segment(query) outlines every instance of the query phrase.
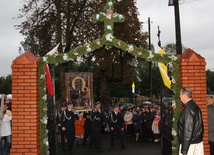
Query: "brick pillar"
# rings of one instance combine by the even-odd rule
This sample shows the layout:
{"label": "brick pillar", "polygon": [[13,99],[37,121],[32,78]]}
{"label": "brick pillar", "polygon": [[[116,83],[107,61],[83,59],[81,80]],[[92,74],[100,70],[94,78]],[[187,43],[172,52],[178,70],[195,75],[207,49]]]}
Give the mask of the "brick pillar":
{"label": "brick pillar", "polygon": [[15,59],[12,63],[12,93],[13,97],[12,106],[12,138],[11,155],[26,155],[24,154],[32,155],[36,155],[40,154],[40,123],[39,106],[38,108],[39,102],[38,76],[38,57],[35,57],[29,50],[23,54]]}
{"label": "brick pillar", "polygon": [[204,124],[204,133],[205,131],[203,142],[204,140],[204,143],[205,155],[209,155],[210,149],[209,150],[208,137],[208,119],[206,101],[207,88],[206,81],[206,71],[205,66],[206,64],[205,59],[191,49],[187,49],[181,56],[180,63],[180,81],[181,87],[190,87],[190,90],[191,88],[193,94],[193,98],[199,106],[201,108]]}

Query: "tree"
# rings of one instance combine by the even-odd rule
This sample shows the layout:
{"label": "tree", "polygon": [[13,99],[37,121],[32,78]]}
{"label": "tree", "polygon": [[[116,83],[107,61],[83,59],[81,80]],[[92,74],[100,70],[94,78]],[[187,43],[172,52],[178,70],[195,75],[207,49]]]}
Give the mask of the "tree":
{"label": "tree", "polygon": [[7,75],[6,77],[0,77],[0,94],[12,94],[12,82],[11,75]]}
{"label": "tree", "polygon": [[207,83],[207,93],[209,94],[213,94],[214,92],[214,81],[213,83],[214,76],[214,72],[210,70],[208,70],[206,71]]}
{"label": "tree", "polygon": [[[30,1],[26,1],[21,10],[20,17],[25,16],[27,17],[27,20],[17,26],[22,34],[26,36],[25,40],[22,44],[25,50],[29,50],[36,55],[44,56],[47,52],[51,50],[56,44],[61,43],[58,50],[60,53],[64,52],[68,52],[72,48],[74,48],[78,45],[83,44],[93,39],[99,35],[99,31],[98,26],[92,19],[92,15],[99,11],[102,7],[97,7],[97,5],[104,5],[104,2],[98,2],[95,0],[86,1],[88,0],[73,0],[75,1],[67,0],[37,0],[33,1],[29,0]],[[58,66],[60,73],[60,85],[63,98],[64,96],[64,73],[66,70],[66,66],[73,64],[71,63],[67,65],[62,64]]]}
{"label": "tree", "polygon": [[[59,42],[63,45],[59,48],[59,52],[67,52],[79,45],[84,44],[100,37],[103,33],[103,23],[97,23],[92,20],[92,16],[101,11],[103,11],[106,1],[89,0],[77,0],[73,1],[69,0],[56,0],[54,1],[40,0],[34,1],[26,1],[21,10],[22,14],[27,14],[27,20],[18,26],[22,34],[26,35],[26,39],[23,43],[24,47],[32,50],[34,54],[44,55]],[[87,54],[66,65],[59,65],[61,84],[61,92],[65,94],[63,88],[64,72],[71,70],[71,66],[80,61],[84,61],[88,65],[96,66],[96,68],[89,69],[93,72],[95,79],[99,79],[97,87],[102,89],[96,92],[98,93],[98,99],[107,100],[103,102],[107,102],[110,95],[109,83],[114,82],[119,82],[126,84],[131,82],[134,74],[136,61],[135,57],[134,57],[129,54],[114,48],[110,50],[106,50],[105,48],[102,48],[91,53]],[[142,33],[140,30],[141,25],[136,15],[138,15],[134,0],[125,0],[122,2],[115,1],[115,12],[125,15],[126,19],[125,23],[116,23],[114,28],[115,36],[122,40],[126,41],[127,43],[134,44],[138,46],[146,47],[146,42],[147,34]]]}
{"label": "tree", "polygon": [[[166,44],[163,48],[165,52],[169,54],[176,55],[176,44],[172,43],[167,43],[169,44]],[[182,45],[182,54],[187,48]]]}

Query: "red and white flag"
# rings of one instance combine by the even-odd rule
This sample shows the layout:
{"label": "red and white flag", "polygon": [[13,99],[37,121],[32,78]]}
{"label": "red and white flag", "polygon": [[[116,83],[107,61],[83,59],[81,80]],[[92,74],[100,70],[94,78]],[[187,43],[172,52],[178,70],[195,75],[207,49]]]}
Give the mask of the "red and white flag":
{"label": "red and white flag", "polygon": [[45,67],[46,67],[45,71],[46,69],[46,83],[47,91],[49,95],[54,96],[54,89],[52,81],[50,72],[48,64],[47,63]]}

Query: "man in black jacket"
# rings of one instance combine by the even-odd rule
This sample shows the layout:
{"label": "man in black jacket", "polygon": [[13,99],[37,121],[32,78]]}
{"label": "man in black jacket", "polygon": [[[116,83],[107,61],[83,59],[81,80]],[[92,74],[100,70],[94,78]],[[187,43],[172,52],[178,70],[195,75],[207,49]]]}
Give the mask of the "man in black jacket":
{"label": "man in black jacket", "polygon": [[72,149],[75,139],[75,120],[78,119],[78,115],[74,113],[73,104],[74,103],[70,102],[68,104],[68,108],[64,111],[63,112],[61,117],[60,122],[62,129],[63,132],[64,130],[66,135],[67,141],[67,145],[69,154],[70,153],[72,153]]}
{"label": "man in black jacket", "polygon": [[180,97],[181,101],[184,105],[183,109],[180,114],[180,116],[178,122],[178,138],[180,143],[180,147],[179,154],[182,155],[196,155],[194,154],[200,155],[204,155],[203,138],[204,132],[204,128],[203,124],[201,111],[199,107],[196,103],[192,98],[192,91],[187,86],[180,91]]}
{"label": "man in black jacket", "polygon": [[110,141],[112,150],[114,147],[114,137],[117,133],[118,134],[121,144],[121,149],[125,149],[127,147],[124,144],[124,133],[123,135],[124,129],[124,121],[118,105],[115,105],[114,108],[113,112],[110,114],[109,119],[110,136]]}
{"label": "man in black jacket", "polygon": [[99,152],[103,152],[101,145],[101,133],[100,133],[102,129],[103,124],[106,132],[107,130],[107,122],[105,114],[103,110],[101,110],[101,104],[100,102],[96,102],[95,105],[95,107],[92,112],[91,117],[91,128],[90,141],[89,148],[95,147],[94,148]]}
{"label": "man in black jacket", "polygon": [[65,148],[65,131],[62,131],[62,127],[60,123],[61,117],[63,113],[66,109],[66,104],[64,103],[61,104],[61,109],[59,110],[57,110],[56,115],[56,122],[58,127],[59,135],[59,140],[61,144],[61,147],[62,151],[63,151],[67,150]]}

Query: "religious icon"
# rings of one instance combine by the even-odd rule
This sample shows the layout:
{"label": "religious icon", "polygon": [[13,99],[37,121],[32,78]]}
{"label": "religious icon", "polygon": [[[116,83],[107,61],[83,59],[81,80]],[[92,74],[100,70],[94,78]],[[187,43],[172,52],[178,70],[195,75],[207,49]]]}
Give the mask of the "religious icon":
{"label": "religious icon", "polygon": [[81,110],[90,109],[92,106],[93,96],[92,77],[92,73],[86,72],[74,72],[72,73],[66,73],[66,94],[67,102],[73,102],[76,109]]}

